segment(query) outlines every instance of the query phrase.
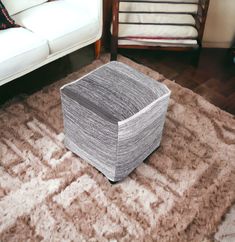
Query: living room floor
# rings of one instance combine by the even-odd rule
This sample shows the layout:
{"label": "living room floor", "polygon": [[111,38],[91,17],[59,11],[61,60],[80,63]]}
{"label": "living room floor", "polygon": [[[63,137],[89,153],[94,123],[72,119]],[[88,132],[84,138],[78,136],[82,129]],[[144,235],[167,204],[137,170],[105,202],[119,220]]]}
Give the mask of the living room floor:
{"label": "living room floor", "polygon": [[[192,54],[189,52],[172,52],[160,51],[138,50],[120,50],[120,54],[121,54],[135,61],[151,68],[159,72],[169,79],[173,80],[183,86],[188,88],[202,96],[209,101],[224,110],[233,114],[235,114],[235,67],[229,54],[227,49],[202,49],[197,65],[193,64],[192,59]],[[28,95],[55,81],[80,68],[85,65],[91,63],[94,57],[93,52],[93,46],[89,46],[45,66],[31,73],[0,87],[0,104],[3,104],[10,99],[19,97],[23,93]]]}
{"label": "living room floor", "polygon": [[121,50],[121,54],[126,56],[129,58],[134,60],[159,72],[169,79],[174,81],[180,85],[188,88],[202,96],[213,104],[230,113],[235,114],[235,66],[232,62],[228,50],[224,49],[202,49],[200,55],[197,65],[193,64],[192,52],[171,52],[161,51],[133,50]]}
{"label": "living room floor", "polygon": [[[91,63],[94,59],[93,46],[89,46],[43,67],[0,88],[0,105],[13,98],[18,99],[24,98],[23,93],[29,95],[73,72],[69,77],[44,90],[33,95],[22,101],[14,103],[2,109],[0,127],[1,135],[2,167],[3,179],[8,180],[6,187],[1,192],[4,210],[2,219],[5,215],[1,237],[6,238],[13,236],[33,236],[38,239],[58,235],[64,238],[64,231],[68,232],[67,237],[75,238],[79,235],[90,237],[97,234],[93,231],[100,231],[106,236],[140,236],[145,237],[146,228],[155,236],[183,236],[181,238],[206,235],[210,237],[197,241],[214,241],[211,235],[218,229],[214,239],[232,237],[235,233],[229,229],[233,223],[234,205],[220,227],[221,216],[232,206],[234,195],[234,162],[233,117],[214,108],[201,98],[167,80],[163,80],[174,93],[167,117],[164,139],[160,148],[149,157],[140,168],[122,183],[113,186],[98,172],[81,159],[73,155],[64,145],[63,122],[58,88],[63,84],[72,81],[82,74],[81,67]],[[156,70],[172,80],[196,92],[223,109],[235,114],[235,69],[226,50],[203,49],[198,64],[194,64],[190,53],[157,52],[136,50],[121,50],[121,54]],[[95,62],[90,68],[83,68],[84,74],[109,60],[106,54],[105,60]],[[127,62],[132,66],[139,66],[124,58],[120,58],[123,62]],[[156,72],[143,69],[144,72],[156,76]],[[20,205],[30,201],[26,209]],[[114,230],[110,234],[102,228]],[[184,119],[181,118],[184,111]]]}

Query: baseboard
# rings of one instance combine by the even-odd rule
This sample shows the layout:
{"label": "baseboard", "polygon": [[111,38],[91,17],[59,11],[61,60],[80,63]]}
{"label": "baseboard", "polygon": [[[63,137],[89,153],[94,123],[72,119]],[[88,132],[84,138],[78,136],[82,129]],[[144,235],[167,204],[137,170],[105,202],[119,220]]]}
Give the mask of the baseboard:
{"label": "baseboard", "polygon": [[202,45],[204,48],[230,48],[231,46],[231,42],[203,42]]}

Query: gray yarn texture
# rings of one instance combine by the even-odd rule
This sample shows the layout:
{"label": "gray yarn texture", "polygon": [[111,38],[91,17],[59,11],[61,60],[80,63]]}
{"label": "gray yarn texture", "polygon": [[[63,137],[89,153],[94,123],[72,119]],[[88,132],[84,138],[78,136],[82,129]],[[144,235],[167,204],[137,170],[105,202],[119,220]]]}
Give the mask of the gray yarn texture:
{"label": "gray yarn texture", "polygon": [[68,84],[61,88],[61,96],[64,121],[65,143],[66,147],[98,169],[111,181],[118,181],[123,179],[127,176],[148,156],[160,145],[161,138],[170,95],[170,90],[163,84],[153,79],[122,63],[114,61],[107,64],[93,71],[87,75],[76,81]]}

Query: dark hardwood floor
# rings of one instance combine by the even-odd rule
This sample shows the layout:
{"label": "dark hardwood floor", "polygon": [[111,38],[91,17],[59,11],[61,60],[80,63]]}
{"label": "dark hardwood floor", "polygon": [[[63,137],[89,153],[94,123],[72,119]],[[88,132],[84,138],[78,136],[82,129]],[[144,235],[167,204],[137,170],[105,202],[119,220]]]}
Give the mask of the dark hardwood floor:
{"label": "dark hardwood floor", "polygon": [[179,84],[190,89],[199,94],[215,105],[228,112],[235,114],[235,65],[232,61],[232,54],[226,49],[202,49],[198,58],[197,64],[195,62],[194,53],[190,52],[174,52],[158,51],[122,49],[118,52],[125,56],[149,67],[159,72],[169,79],[174,80]]}
{"label": "dark hardwood floor", "polygon": [[[235,64],[232,63],[232,59],[227,49],[202,49],[197,65],[194,63],[192,53],[188,52],[170,52],[160,51],[138,50],[120,50],[121,54],[137,62],[145,65],[161,73],[167,78],[175,81],[181,85],[190,89],[199,94],[209,101],[222,109],[235,115]],[[25,94],[28,95],[61,78],[74,71],[78,70],[83,66],[91,63],[94,58],[93,46],[89,46],[60,59],[3,86],[0,86],[0,106],[12,98],[18,98]]]}

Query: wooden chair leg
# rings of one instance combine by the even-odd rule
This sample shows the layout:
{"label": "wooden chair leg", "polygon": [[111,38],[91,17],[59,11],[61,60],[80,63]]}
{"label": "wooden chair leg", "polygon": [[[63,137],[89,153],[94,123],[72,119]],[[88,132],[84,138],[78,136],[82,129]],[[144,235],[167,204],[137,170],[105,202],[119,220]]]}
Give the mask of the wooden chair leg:
{"label": "wooden chair leg", "polygon": [[119,0],[113,0],[112,19],[113,28],[112,32],[111,45],[111,61],[117,60],[118,44],[118,33],[119,25],[118,27],[119,21]]}
{"label": "wooden chair leg", "polygon": [[117,59],[118,45],[117,47],[118,43],[117,45],[117,40],[113,38],[112,40],[111,47],[111,59],[109,60],[114,61],[118,60]]}
{"label": "wooden chair leg", "polygon": [[100,39],[96,41],[95,44],[95,59],[98,59],[100,57],[101,47],[101,39]]}
{"label": "wooden chair leg", "polygon": [[198,67],[200,62],[201,51],[201,47],[199,47],[199,48],[193,51],[192,54],[191,64],[196,67]]}

